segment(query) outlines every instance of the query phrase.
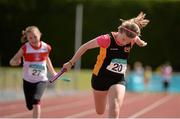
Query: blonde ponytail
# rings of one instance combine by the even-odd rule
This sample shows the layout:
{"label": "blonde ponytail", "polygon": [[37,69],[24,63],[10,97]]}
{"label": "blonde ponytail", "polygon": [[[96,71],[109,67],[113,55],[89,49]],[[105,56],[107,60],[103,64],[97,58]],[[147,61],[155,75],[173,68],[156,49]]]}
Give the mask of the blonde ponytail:
{"label": "blonde ponytail", "polygon": [[123,22],[122,23],[127,21],[132,22],[138,25],[140,29],[141,29],[147,25],[150,21],[151,20],[145,19],[146,14],[142,12],[140,12],[137,17],[127,20],[121,19],[119,20]]}
{"label": "blonde ponytail", "polygon": [[27,38],[25,31],[23,29],[21,39],[21,43],[24,43],[28,41]]}

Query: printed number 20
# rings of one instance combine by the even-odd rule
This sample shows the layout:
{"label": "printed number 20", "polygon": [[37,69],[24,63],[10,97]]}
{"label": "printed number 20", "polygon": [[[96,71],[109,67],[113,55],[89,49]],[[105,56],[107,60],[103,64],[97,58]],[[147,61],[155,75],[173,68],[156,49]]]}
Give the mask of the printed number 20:
{"label": "printed number 20", "polygon": [[122,71],[122,64],[115,63],[113,68],[112,69],[112,70],[120,72]]}

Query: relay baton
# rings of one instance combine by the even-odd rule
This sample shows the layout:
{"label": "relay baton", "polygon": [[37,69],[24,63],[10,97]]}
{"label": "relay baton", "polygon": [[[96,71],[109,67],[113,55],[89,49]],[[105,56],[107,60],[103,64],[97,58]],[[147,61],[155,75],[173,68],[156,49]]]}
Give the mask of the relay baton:
{"label": "relay baton", "polygon": [[[67,69],[65,68],[63,68],[59,71],[61,72],[59,72],[48,81],[51,83],[52,83],[60,77],[63,73],[67,71]],[[64,80],[63,78],[62,80]],[[65,81],[66,81],[66,80],[65,79]],[[68,81],[69,81],[69,80],[68,79]]]}

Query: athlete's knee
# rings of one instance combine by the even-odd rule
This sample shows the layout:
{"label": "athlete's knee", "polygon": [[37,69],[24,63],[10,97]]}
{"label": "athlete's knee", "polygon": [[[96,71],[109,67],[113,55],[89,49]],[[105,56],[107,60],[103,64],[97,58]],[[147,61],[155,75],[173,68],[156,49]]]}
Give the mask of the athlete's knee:
{"label": "athlete's knee", "polygon": [[26,106],[28,110],[32,110],[33,109],[33,105],[31,104],[27,104]]}
{"label": "athlete's knee", "polygon": [[102,111],[96,110],[96,113],[100,115],[104,114],[104,111]]}
{"label": "athlete's knee", "polygon": [[39,105],[40,104],[40,100],[38,99],[33,99],[31,103],[30,101],[26,106],[28,110],[32,110],[33,109],[33,105]]}
{"label": "athlete's knee", "polygon": [[121,99],[116,98],[118,99],[113,100],[115,101],[109,105],[109,112],[115,115],[118,115],[122,104],[123,103],[119,100]]}
{"label": "athlete's knee", "polygon": [[116,99],[115,100],[115,108],[116,110],[120,110],[121,106],[122,106],[123,100],[119,98],[118,98]]}
{"label": "athlete's knee", "polygon": [[100,115],[104,114],[105,110],[106,109],[96,109],[96,113]]}
{"label": "athlete's knee", "polygon": [[40,100],[38,99],[33,99],[33,105],[37,105],[40,104]]}

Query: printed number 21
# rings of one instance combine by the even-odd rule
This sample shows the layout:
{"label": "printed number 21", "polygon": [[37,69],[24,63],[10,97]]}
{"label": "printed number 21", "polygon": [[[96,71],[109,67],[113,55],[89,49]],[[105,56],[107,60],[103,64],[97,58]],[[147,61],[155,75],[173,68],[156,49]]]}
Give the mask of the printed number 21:
{"label": "printed number 21", "polygon": [[122,65],[117,63],[115,63],[113,68],[112,69],[112,70],[120,72],[122,71]]}

